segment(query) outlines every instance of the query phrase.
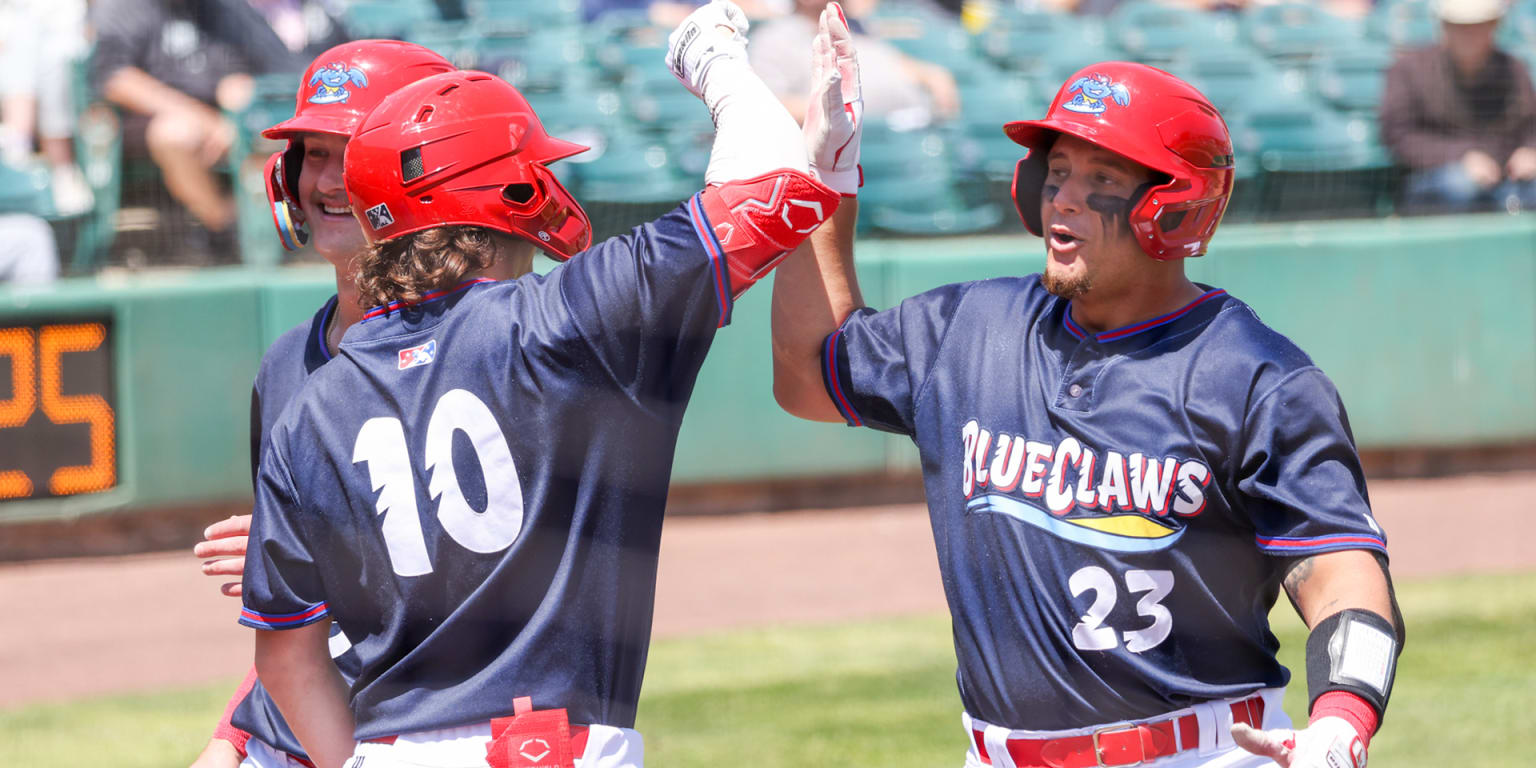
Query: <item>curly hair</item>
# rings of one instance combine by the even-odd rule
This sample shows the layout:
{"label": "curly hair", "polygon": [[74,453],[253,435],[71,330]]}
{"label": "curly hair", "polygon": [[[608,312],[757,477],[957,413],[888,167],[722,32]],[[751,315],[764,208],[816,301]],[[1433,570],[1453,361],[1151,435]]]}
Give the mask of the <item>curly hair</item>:
{"label": "curly hair", "polygon": [[360,302],[366,307],[375,307],[398,301],[416,302],[429,293],[458,285],[469,274],[489,267],[497,257],[496,232],[487,228],[470,226],[441,226],[373,244],[359,256],[356,278]]}

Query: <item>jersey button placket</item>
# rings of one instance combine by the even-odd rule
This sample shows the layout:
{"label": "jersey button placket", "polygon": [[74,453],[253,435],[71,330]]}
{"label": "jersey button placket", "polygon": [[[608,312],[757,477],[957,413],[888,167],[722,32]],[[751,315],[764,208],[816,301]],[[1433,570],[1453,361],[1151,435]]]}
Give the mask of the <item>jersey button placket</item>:
{"label": "jersey button placket", "polygon": [[1091,409],[1092,399],[1089,387],[1097,368],[1102,362],[1102,351],[1093,339],[1086,339],[1080,343],[1067,362],[1062,375],[1062,385],[1058,390],[1055,407],[1073,411],[1087,411]]}

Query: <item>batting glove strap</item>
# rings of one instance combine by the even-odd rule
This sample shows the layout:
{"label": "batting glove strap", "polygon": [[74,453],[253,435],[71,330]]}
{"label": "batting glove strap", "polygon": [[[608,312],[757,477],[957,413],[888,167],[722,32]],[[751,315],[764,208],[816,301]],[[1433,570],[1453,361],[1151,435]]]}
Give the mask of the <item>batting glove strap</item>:
{"label": "batting glove strap", "polygon": [[1387,619],[1373,612],[1356,609],[1345,609],[1322,620],[1310,632],[1306,647],[1306,664],[1310,707],[1314,710],[1322,697],[1331,692],[1347,692],[1361,699],[1372,709],[1378,725],[1383,718],[1395,677],[1396,663],[1401,647],[1396,630]]}

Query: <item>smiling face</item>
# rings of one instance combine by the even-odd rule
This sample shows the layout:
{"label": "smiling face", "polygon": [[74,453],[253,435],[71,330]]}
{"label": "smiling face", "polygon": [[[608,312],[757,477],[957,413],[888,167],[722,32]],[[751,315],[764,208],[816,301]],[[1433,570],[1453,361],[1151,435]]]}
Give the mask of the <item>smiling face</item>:
{"label": "smiling face", "polygon": [[345,265],[367,245],[360,225],[353,216],[343,184],[343,161],[347,138],[338,135],[307,132],[295,137],[303,145],[303,158],[297,191],[299,202],[311,232],[311,243],[317,252],[334,265]]}
{"label": "smiling face", "polygon": [[1070,300],[1090,295],[1097,297],[1116,296],[1133,287],[1142,273],[1151,270],[1156,263],[1141,249],[1129,226],[1129,213],[1154,175],[1149,169],[1071,135],[1062,135],[1050,148],[1041,200],[1041,218],[1048,254],[1043,284],[1050,293]]}

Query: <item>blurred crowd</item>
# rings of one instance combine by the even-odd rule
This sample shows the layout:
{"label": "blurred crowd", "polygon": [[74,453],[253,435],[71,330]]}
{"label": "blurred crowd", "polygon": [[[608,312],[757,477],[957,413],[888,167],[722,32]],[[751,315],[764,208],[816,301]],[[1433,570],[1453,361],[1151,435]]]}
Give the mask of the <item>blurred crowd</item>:
{"label": "blurred crowd", "polygon": [[[241,263],[242,239],[257,240],[264,222],[241,214],[242,172],[266,149],[251,135],[262,126],[242,124],[267,77],[277,78],[291,100],[292,78],[317,53],[345,39],[388,33],[380,18],[408,6],[430,23],[473,23],[478,15],[559,6],[589,29],[617,23],[667,30],[690,11],[694,3],[671,0],[417,0],[0,0],[0,280],[14,284],[46,283],[61,273],[89,272],[107,262],[137,266]],[[1364,124],[1392,167],[1392,211],[1406,213],[1528,209],[1536,204],[1536,96],[1527,67],[1532,50],[1510,50],[1505,24],[1512,7],[1503,0],[1379,0],[1423,6],[1436,22],[1432,35],[1392,48],[1387,66],[1378,66]],[[1000,29],[1077,16],[1110,25],[1147,0],[853,0],[846,3],[862,61],[866,113],[884,134],[934,130],[989,111],[966,102],[991,88],[941,56],[929,57],[910,41],[933,31],[904,29],[886,10],[895,5],[952,27],[965,46],[1003,38],[1004,54],[1025,57],[1029,30]],[[756,69],[797,117],[803,115],[810,74],[805,53],[826,0],[740,0],[753,22],[750,55]],[[1212,18],[1252,17],[1261,0],[1166,0],[1161,6]],[[1374,0],[1316,0],[1327,17],[1357,23],[1386,14]],[[1039,99],[1007,105],[1022,119],[1044,110]],[[1095,58],[1094,40],[1085,37],[1066,57]],[[613,54],[591,45],[580,55],[589,58]],[[540,32],[523,30],[531,46]]]}

